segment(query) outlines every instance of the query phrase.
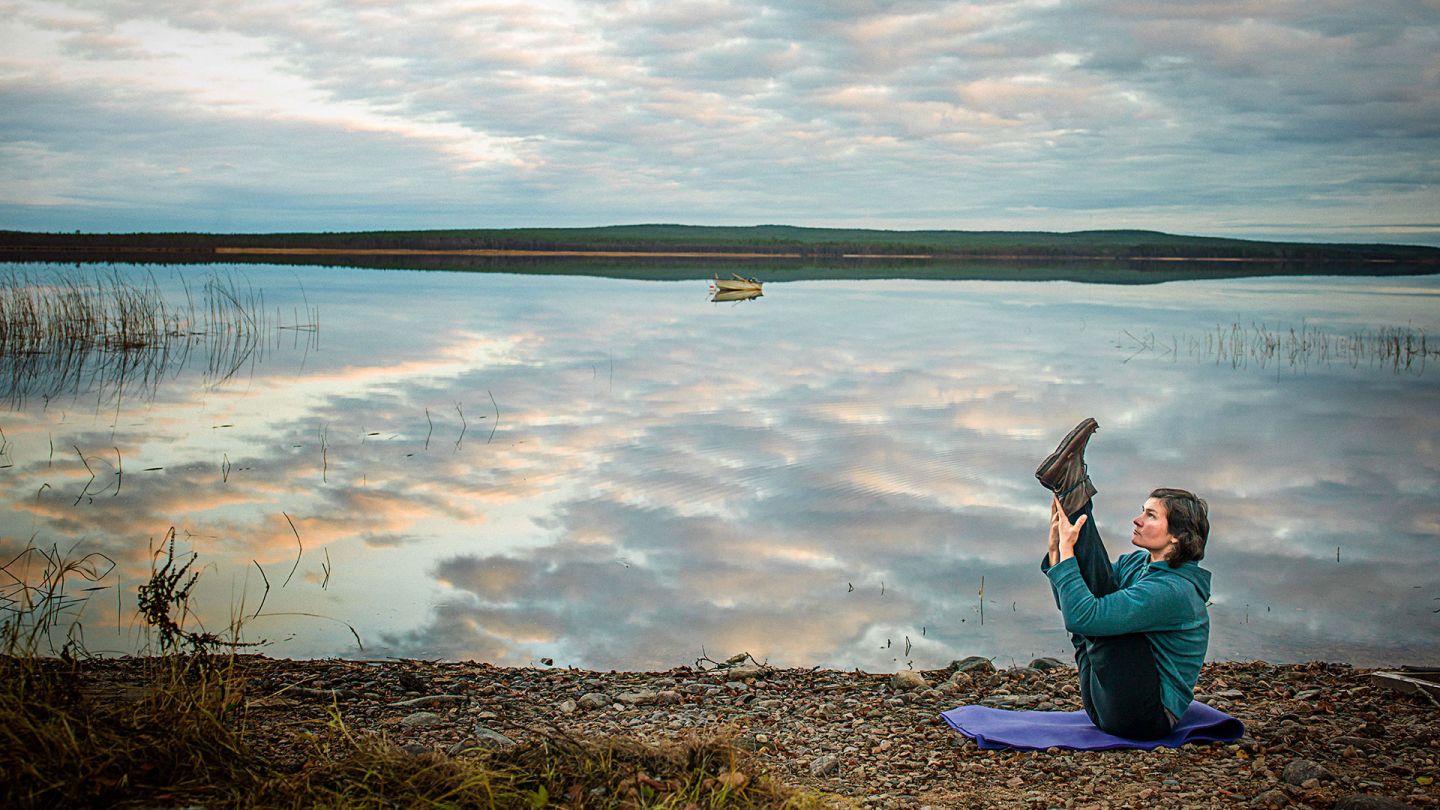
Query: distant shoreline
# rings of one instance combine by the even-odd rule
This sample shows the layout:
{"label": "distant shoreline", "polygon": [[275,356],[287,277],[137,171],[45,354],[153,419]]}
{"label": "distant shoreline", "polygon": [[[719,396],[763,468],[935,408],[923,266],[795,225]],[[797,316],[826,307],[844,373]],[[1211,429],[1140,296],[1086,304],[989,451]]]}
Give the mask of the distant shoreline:
{"label": "distant shoreline", "polygon": [[[789,259],[811,258],[808,254],[798,253],[667,251],[641,251],[485,249],[345,248],[301,248],[215,247],[214,252],[219,255],[241,255],[432,256],[548,257],[646,258]],[[1054,255],[1036,256],[1020,254],[1010,255],[985,254],[976,258],[1012,261],[1032,260],[1113,261],[1115,257],[1099,255]],[[1273,262],[1278,260],[1264,257],[1216,257],[1148,256],[1145,261],[1176,262],[1196,261],[1240,263],[1255,262]],[[846,253],[837,257],[844,259],[914,260],[954,259],[960,257],[926,254]],[[1369,263],[1398,263],[1399,259],[1383,258],[1369,258],[1362,260]]]}
{"label": "distant shoreline", "polygon": [[[494,248],[450,249],[400,248],[248,248],[239,245],[238,248],[214,248],[217,255],[294,255],[298,257],[417,257],[584,257],[607,258],[715,258],[738,259],[792,259],[813,258],[808,254],[769,254],[765,252],[667,251],[544,251],[540,249]],[[1042,261],[1046,259],[1063,259],[1067,261],[1115,261],[1115,257],[1100,255],[1009,255],[979,254],[972,257],[964,255],[906,254],[840,254],[841,259],[913,259],[917,261],[957,258],[982,258],[1003,261]],[[1280,259],[1257,257],[1145,257],[1145,261],[1272,262]],[[1401,259],[1371,258],[1363,260],[1380,264],[1393,264]]]}
{"label": "distant shoreline", "polygon": [[947,261],[1188,262],[1239,264],[1282,263],[1297,265],[1440,265],[1440,248],[1414,245],[1274,242],[1179,235],[1132,230],[1066,232],[898,231],[777,226],[721,227],[673,225],[638,225],[585,228],[536,228],[300,233],[51,233],[0,231],[0,259],[82,255],[99,260],[128,256],[227,257],[260,256],[558,258],[727,260],[943,262]]}
{"label": "distant shoreline", "polygon": [[914,261],[955,261],[959,260],[1030,262],[1057,261],[1084,262],[1137,262],[1261,264],[1291,263],[1440,264],[1440,258],[1433,260],[1377,256],[1305,257],[1243,256],[1123,256],[1095,254],[1037,253],[958,253],[936,254],[782,252],[714,250],[643,250],[468,248],[264,247],[256,246],[222,246],[204,247],[113,244],[109,245],[0,244],[0,259],[31,257],[39,254],[84,255],[88,258],[121,257],[129,255],[222,256],[389,256],[527,258],[674,258],[728,260],[787,260],[816,259]]}

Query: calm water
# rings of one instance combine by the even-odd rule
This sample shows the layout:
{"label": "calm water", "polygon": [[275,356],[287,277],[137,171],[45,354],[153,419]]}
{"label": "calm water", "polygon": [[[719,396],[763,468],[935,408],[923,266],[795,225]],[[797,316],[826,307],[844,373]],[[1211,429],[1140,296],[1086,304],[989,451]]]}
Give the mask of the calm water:
{"label": "calm water", "polygon": [[1,378],[0,551],[34,544],[106,553],[119,565],[82,616],[91,650],[125,652],[145,643],[133,617],[134,592],[169,526],[203,567],[194,608],[212,631],[266,602],[244,631],[275,656],[434,657],[605,668],[664,668],[745,651],[778,665],[923,669],[976,653],[1006,665],[1069,649],[1039,564],[1049,503],[1031,473],[1063,433],[1087,414],[1102,424],[1089,453],[1099,523],[1115,554],[1128,550],[1128,522],[1153,485],[1191,487],[1212,503],[1213,659],[1345,659],[1359,664],[1440,663],[1440,354],[1411,355],[1408,369],[1376,349],[1376,334],[1440,335],[1440,276],[1348,279],[1305,277],[1112,286],[1064,282],[774,281],[759,301],[711,304],[704,282],[253,266],[120,269],[176,295],[181,273],[194,289],[215,272],[263,294],[267,325],[258,345],[195,346],[119,384],[95,365],[74,384]]}

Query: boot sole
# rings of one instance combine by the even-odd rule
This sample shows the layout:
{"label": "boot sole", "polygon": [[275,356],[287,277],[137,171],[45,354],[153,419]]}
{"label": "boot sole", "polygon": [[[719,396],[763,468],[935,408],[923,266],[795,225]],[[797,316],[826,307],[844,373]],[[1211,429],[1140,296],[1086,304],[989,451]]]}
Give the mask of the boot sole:
{"label": "boot sole", "polygon": [[1069,433],[1061,442],[1053,453],[1045,459],[1035,472],[1035,477],[1043,483],[1047,477],[1079,447],[1083,447],[1088,440],[1089,436],[1098,430],[1099,426],[1094,418],[1086,418]]}

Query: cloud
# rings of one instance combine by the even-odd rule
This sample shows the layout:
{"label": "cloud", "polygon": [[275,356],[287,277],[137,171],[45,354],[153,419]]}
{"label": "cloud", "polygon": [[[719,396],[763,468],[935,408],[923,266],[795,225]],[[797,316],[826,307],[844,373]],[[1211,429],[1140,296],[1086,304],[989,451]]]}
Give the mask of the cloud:
{"label": "cloud", "polygon": [[[1187,232],[1252,233],[1293,221],[1329,237],[1437,217],[1435,10],[1397,2],[1359,9],[1338,4],[1146,3],[1117,1],[1082,3],[831,4],[793,8],[741,1],[692,5],[454,3],[351,6],[251,4],[243,15],[214,2],[162,8],[120,1],[86,6],[14,2],[0,35],[8,53],[0,134],[9,220],[84,227],[86,216],[218,229],[555,224],[656,220],[1025,228],[1147,226]],[[1390,180],[1396,163],[1411,167],[1408,184]]]}

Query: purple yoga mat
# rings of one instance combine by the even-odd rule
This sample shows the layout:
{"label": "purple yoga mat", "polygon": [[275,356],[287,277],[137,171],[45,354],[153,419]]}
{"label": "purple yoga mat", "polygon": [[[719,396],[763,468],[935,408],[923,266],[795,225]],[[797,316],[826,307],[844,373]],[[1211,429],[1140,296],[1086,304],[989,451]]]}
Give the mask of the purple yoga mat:
{"label": "purple yoga mat", "polygon": [[1159,747],[1176,747],[1193,742],[1233,742],[1244,734],[1244,725],[1237,719],[1197,701],[1191,703],[1168,737],[1151,741],[1131,740],[1106,733],[1095,726],[1083,711],[1060,712],[1046,711],[1014,711],[978,706],[962,706],[940,714],[953,729],[975,740],[981,749],[1043,750],[1051,747],[1082,750],[1100,750],[1126,748],[1150,750]]}

